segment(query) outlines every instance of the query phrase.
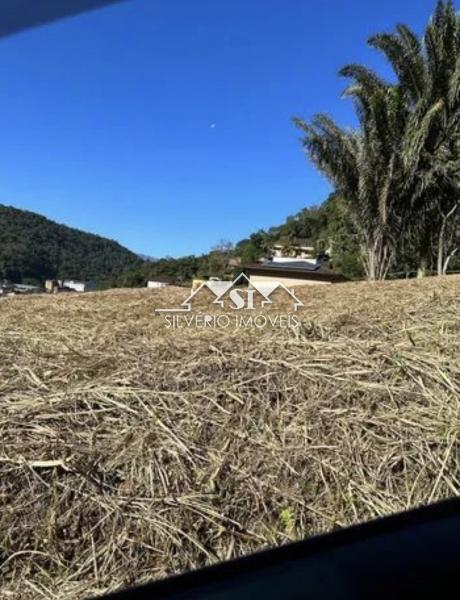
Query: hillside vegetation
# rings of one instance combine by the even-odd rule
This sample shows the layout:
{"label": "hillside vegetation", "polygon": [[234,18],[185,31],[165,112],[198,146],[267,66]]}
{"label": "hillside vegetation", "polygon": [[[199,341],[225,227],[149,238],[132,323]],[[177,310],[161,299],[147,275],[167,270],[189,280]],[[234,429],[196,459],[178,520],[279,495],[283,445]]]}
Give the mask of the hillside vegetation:
{"label": "hillside vegetation", "polygon": [[36,213],[21,210],[8,206],[0,205],[0,276],[15,282],[41,282],[48,278],[69,278],[103,280],[116,276],[121,272],[140,265],[142,261],[134,254],[116,242],[99,236],[58,224]]}
{"label": "hillside vegetation", "polygon": [[[147,280],[164,279],[178,283],[187,282],[196,277],[204,277],[217,276],[223,278],[235,277],[245,266],[271,255],[275,244],[281,244],[288,256],[299,242],[313,246],[316,257],[328,250],[332,250],[332,261],[330,266],[337,272],[351,279],[363,278],[364,274],[361,251],[356,227],[352,220],[350,210],[342,197],[332,194],[323,204],[306,208],[288,217],[284,223],[265,230],[259,230],[234,245],[224,240],[214,246],[208,253],[198,256],[192,255],[174,259],[166,257],[156,261],[145,262],[137,268],[123,273],[112,282],[115,287],[131,287],[144,286]],[[402,261],[398,266],[398,270],[411,271],[415,266],[407,261]]]}
{"label": "hillside vegetation", "polygon": [[459,494],[460,357],[460,277],[367,284],[361,283],[300,288],[297,294],[305,304],[297,313],[301,325],[293,329],[168,329],[154,308],[178,305],[185,297],[181,289],[100,292],[76,297],[19,297],[0,300],[0,499],[0,597],[16,600],[59,597],[74,600],[126,585],[183,571]]}
{"label": "hillside vegetation", "polygon": [[[299,239],[303,239],[314,245],[319,253],[331,242],[334,250],[333,268],[351,278],[363,276],[358,244],[344,201],[339,197],[331,196],[322,206],[305,209],[290,217],[281,225],[257,232],[233,245],[227,242],[218,244],[206,254],[199,256],[192,255],[176,259],[166,258],[155,260],[147,257],[141,258],[114,241],[56,223],[36,213],[0,205],[0,279],[4,278],[20,283],[41,283],[48,278],[62,278],[95,279],[103,287],[144,287],[149,279],[162,279],[178,283],[190,282],[193,278],[215,276],[226,278],[234,276],[241,271],[243,266],[270,255],[274,243],[282,243],[287,249]],[[231,266],[233,259],[240,263],[242,267]]]}

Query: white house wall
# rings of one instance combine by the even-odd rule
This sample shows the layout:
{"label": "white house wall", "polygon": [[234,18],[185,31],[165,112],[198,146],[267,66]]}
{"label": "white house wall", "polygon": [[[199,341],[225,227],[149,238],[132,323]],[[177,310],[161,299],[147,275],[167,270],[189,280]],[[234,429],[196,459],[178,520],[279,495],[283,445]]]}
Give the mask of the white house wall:
{"label": "white house wall", "polygon": [[291,287],[311,285],[331,285],[331,282],[327,281],[315,280],[300,279],[293,277],[282,277],[255,275],[251,275],[250,280],[256,287],[259,286],[263,287],[265,285],[269,286],[273,285],[277,283],[283,283],[287,288]]}

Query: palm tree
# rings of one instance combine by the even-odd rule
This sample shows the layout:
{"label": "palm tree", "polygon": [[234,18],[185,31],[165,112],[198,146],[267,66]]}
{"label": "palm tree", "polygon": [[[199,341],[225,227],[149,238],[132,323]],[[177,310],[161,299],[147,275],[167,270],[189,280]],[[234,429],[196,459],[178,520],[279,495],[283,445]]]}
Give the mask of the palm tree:
{"label": "palm tree", "polygon": [[369,280],[384,279],[395,258],[397,235],[401,225],[396,206],[402,192],[401,164],[401,142],[399,132],[405,123],[406,111],[399,86],[390,85],[379,78],[371,71],[359,65],[350,65],[341,71],[342,75],[351,78],[352,82],[345,93],[353,98],[360,126],[358,131],[342,129],[325,115],[316,115],[311,124],[296,118],[295,124],[304,131],[303,144],[310,158],[316,165],[333,183],[337,192],[348,200],[357,229],[361,232],[364,266]]}
{"label": "palm tree", "polygon": [[446,271],[448,263],[457,248],[449,248],[447,243],[447,232],[457,229],[460,216],[460,42],[460,19],[455,10],[453,2],[439,1],[421,42],[409,28],[398,24],[396,33],[376,35],[368,41],[372,46],[382,51],[392,66],[404,95],[410,115],[404,131],[403,154],[406,188],[405,197],[410,199],[406,211],[407,232],[418,239],[421,274],[426,269],[433,240],[437,249],[437,273],[441,274]]}
{"label": "palm tree", "polygon": [[370,44],[384,53],[396,73],[397,83],[391,84],[379,78],[374,72],[359,65],[351,65],[342,69],[341,74],[353,80],[346,92],[354,101],[359,122],[359,130],[344,130],[324,115],[317,115],[310,124],[298,118],[294,121],[303,131],[303,144],[310,158],[347,200],[362,238],[364,263],[369,280],[385,278],[402,242],[416,246],[421,270],[428,261],[432,244],[436,239],[438,273],[444,272],[455,250],[457,225],[460,214],[460,21],[451,2],[439,2],[422,41],[405,25],[398,25],[396,33],[376,35],[369,40]]}

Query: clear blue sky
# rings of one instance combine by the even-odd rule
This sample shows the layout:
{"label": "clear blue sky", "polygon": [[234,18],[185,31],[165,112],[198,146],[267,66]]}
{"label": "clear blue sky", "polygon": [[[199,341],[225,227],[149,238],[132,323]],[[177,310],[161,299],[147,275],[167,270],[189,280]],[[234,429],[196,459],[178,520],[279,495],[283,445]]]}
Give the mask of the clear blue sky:
{"label": "clear blue sky", "polygon": [[179,0],[132,0],[121,4],[18,35],[0,42],[0,202],[41,213],[55,220],[115,239],[137,252],[157,256],[202,253],[220,239],[237,240],[258,229],[277,224],[306,205],[320,203],[329,193],[328,185],[307,162],[298,143],[299,133],[289,121],[294,114],[308,118],[320,110],[332,114],[343,124],[354,124],[350,101],[339,99],[345,83],[336,76],[339,68],[348,62],[361,62],[385,71],[384,61],[365,44],[369,34],[392,29],[396,22],[406,22],[421,32],[434,6],[434,0]]}

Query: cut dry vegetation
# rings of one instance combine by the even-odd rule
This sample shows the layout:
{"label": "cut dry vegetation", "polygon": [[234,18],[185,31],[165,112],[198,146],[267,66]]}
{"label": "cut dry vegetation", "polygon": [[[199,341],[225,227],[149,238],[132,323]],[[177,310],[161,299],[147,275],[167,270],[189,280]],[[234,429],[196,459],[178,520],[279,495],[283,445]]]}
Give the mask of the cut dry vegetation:
{"label": "cut dry vegetation", "polygon": [[117,291],[79,296],[8,298],[0,301],[0,598],[19,600],[65,598],[75,600],[127,585],[165,576],[434,501],[459,494],[460,306],[460,276],[415,281],[302,288],[298,293],[305,306],[297,313],[303,324],[297,329],[168,329],[154,307],[175,305],[184,299],[184,290]]}

